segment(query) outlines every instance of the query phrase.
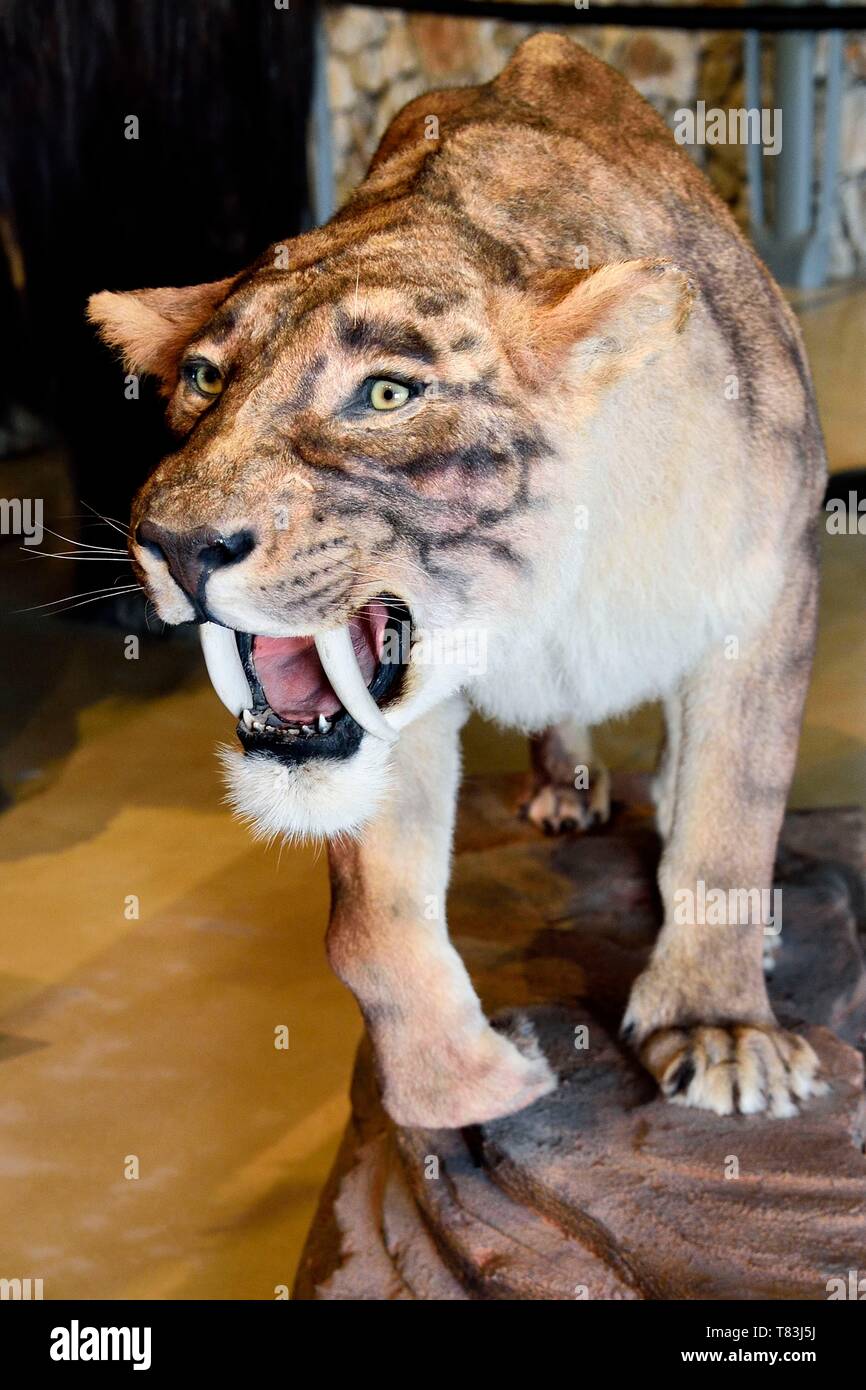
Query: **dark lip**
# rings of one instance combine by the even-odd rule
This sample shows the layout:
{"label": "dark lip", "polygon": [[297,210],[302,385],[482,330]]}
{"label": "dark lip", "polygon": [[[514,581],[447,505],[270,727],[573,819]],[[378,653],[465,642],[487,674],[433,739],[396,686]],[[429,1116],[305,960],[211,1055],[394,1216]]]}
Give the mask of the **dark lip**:
{"label": "dark lip", "polygon": [[[246,753],[264,753],[289,766],[295,766],[319,758],[338,760],[349,758],[358,751],[365,731],[344,708],[332,717],[332,728],[328,732],[290,738],[248,730],[242,719],[238,723],[235,734]],[[409,624],[409,642],[400,641],[401,662],[380,663],[369,687],[370,693],[379,706],[385,708],[399,695],[403,683],[411,641],[411,615],[407,604],[391,595],[377,595],[387,605],[388,617],[385,632],[401,640],[405,625]],[[268,709],[267,702],[257,676],[252,658],[252,634],[235,630],[235,639],[254,700],[254,713]]]}

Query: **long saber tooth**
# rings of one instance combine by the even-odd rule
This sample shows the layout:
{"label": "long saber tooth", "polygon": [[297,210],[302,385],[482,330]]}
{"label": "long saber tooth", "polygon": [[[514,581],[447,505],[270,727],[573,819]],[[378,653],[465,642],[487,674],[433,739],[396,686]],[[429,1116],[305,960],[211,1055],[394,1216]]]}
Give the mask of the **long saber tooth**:
{"label": "long saber tooth", "polygon": [[243,711],[252,708],[253,700],[237,647],[234,631],[213,623],[201,623],[199,629],[200,640],[208,673],[215,691],[224,705],[236,718],[241,716]]}
{"label": "long saber tooth", "polygon": [[314,636],[315,645],[326,674],[339,700],[360,726],[373,735],[389,743],[394,743],[399,736],[386,719],[368,690],[358,663],[348,625]]}

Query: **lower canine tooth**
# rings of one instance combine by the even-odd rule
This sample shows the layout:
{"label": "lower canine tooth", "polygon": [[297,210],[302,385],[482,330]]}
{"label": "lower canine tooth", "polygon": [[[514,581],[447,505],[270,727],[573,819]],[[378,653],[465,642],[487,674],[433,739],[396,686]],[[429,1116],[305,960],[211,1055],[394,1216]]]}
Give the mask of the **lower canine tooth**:
{"label": "lower canine tooth", "polygon": [[250,710],[246,709],[243,712],[242,716],[245,727],[250,731],[253,727],[253,719]]}
{"label": "lower canine tooth", "polygon": [[332,726],[331,723],[324,715],[320,714],[318,718],[318,731],[322,734],[329,732]]}

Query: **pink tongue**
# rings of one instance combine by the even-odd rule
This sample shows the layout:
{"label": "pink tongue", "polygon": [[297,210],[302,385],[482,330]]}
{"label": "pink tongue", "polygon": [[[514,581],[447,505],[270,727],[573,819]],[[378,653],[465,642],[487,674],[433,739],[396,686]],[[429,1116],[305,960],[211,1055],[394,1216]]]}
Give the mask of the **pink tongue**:
{"label": "pink tongue", "polygon": [[[270,707],[283,719],[291,723],[312,723],[320,713],[330,717],[342,707],[326,677],[311,637],[273,638],[256,636],[253,640],[252,653],[256,673]],[[355,653],[366,684],[370,685],[378,664],[387,617],[387,608],[380,600],[373,600],[351,618],[349,624]]]}

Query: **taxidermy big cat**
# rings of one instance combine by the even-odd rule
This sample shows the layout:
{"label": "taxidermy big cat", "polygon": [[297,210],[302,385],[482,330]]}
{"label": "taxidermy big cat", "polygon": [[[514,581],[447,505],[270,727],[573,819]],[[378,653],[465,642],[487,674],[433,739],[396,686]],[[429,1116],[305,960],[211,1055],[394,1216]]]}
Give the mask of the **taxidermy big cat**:
{"label": "taxidermy big cat", "polygon": [[[328,225],[272,248],[248,270],[215,284],[95,295],[89,314],[131,369],[159,377],[179,446],[155,471],[133,504],[131,556],[164,622],[198,621],[212,684],[236,718],[239,747],[224,758],[233,803],[261,834],[328,838],[334,899],[326,947],[334,970],[356,995],[375,1048],[385,1105],[398,1123],[456,1127],[517,1111],[557,1084],[527,1029],[510,1037],[490,1026],[443,923],[459,766],[459,731],[470,708],[532,734],[536,786],[527,813],[548,829],[577,828],[606,814],[606,776],[594,766],[587,727],[653,698],[665,702],[667,739],[655,781],[664,919],[652,959],[632,990],[622,1034],[671,1099],[716,1111],[789,1115],[822,1086],[813,1049],[774,1020],[761,967],[766,923],[748,913],[724,926],[681,917],[682,891],[768,896],[813,649],[817,591],[815,519],[825,480],[824,451],[800,335],[780,292],[702,176],[649,106],[615,72],[567,40],[546,33],[527,40],[492,84],[425,95],[409,104],[386,131],[365,181]],[[435,638],[483,634],[484,662],[460,660],[461,641]],[[589,768],[588,792],[574,773]]]}

